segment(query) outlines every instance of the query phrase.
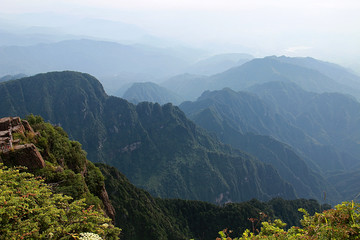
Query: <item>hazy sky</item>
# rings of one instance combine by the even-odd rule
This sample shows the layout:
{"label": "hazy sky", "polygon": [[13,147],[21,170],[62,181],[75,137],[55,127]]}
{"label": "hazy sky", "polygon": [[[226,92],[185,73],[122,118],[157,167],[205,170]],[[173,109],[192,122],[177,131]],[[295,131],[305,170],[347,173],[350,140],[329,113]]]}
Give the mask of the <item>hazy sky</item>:
{"label": "hazy sky", "polygon": [[[360,0],[224,0],[103,0],[99,1],[95,0],[0,0],[0,15],[9,16],[24,13],[35,13],[48,12],[83,17],[99,18],[116,21],[120,21],[136,25],[144,29],[150,34],[161,37],[174,39],[200,47],[212,48],[216,51],[240,51],[248,48],[252,54],[265,55],[273,54],[278,55],[283,54],[293,56],[310,56],[354,66],[360,65]],[[51,24],[51,18],[47,23]]]}

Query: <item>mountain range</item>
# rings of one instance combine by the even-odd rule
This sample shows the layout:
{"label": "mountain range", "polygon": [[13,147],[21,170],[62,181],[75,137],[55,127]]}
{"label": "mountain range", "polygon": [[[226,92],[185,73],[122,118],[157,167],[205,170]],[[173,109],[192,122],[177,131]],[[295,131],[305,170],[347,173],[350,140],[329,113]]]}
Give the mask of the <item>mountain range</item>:
{"label": "mountain range", "polygon": [[[24,73],[24,74],[31,75],[43,72],[62,70],[75,70],[89,73],[99,77],[106,77],[118,75],[122,73],[141,74],[145,75],[152,79],[156,77],[172,75],[177,73],[189,63],[179,57],[172,55],[161,49],[135,45],[127,45],[111,42],[82,39],[83,40],[69,40],[53,43],[46,43],[28,46],[6,46],[0,47],[0,70],[0,75]],[[116,86],[109,86],[109,88],[116,88]],[[124,83],[120,82],[118,88]]]}
{"label": "mountain range", "polygon": [[[89,75],[73,72],[55,72],[3,83],[1,90],[3,114],[8,115],[16,114],[22,116],[31,113],[39,114],[51,122],[63,126],[69,133],[72,138],[79,140],[87,151],[91,160],[106,162],[116,167],[126,174],[134,184],[145,189],[155,196],[205,200],[210,202],[247,200],[254,196],[260,199],[268,199],[274,196],[281,196],[285,198],[301,197],[321,199],[322,193],[326,191],[329,202],[336,202],[342,199],[352,199],[357,193],[343,188],[341,183],[334,185],[334,176],[349,173],[352,179],[358,177],[353,170],[359,167],[358,153],[359,132],[353,129],[358,129],[359,119],[359,104],[355,98],[342,93],[320,93],[307,91],[295,83],[285,78],[281,81],[260,83],[249,86],[246,91],[237,92],[230,89],[204,92],[196,102],[185,102],[179,106],[196,124],[215,134],[208,133],[187,119],[180,109],[170,104],[162,105],[146,102],[133,105],[125,100],[107,95],[98,81]],[[283,191],[274,193],[264,179],[268,178],[272,174]],[[201,176],[202,181],[213,183],[208,189],[200,189],[192,183],[200,181],[194,176]],[[258,60],[272,63],[276,61],[283,67],[281,62],[270,57]],[[249,189],[239,188],[243,183],[256,189],[251,195]],[[235,176],[254,174],[253,178],[254,182],[248,182],[249,177],[239,178]],[[216,160],[220,158],[224,159],[221,167]],[[29,86],[40,86],[35,91]],[[208,81],[208,77],[203,77],[204,82]],[[219,140],[232,146],[223,145]],[[35,99],[43,104],[35,104]],[[22,89],[15,93],[13,89]],[[50,94],[57,91],[58,95]],[[240,68],[252,62],[243,64]]]}
{"label": "mountain range", "polygon": [[[62,197],[84,202],[84,209],[70,208],[71,215],[65,220],[73,221],[80,212],[85,213],[91,209],[96,209],[100,213],[93,213],[81,218],[86,220],[75,229],[66,229],[65,236],[76,231],[93,231],[96,226],[101,229],[110,228],[101,236],[107,239],[118,239],[119,229],[115,231],[112,224],[122,229],[121,234],[121,239],[204,239],[212,239],[216,237],[219,229],[230,227],[235,230],[241,232],[252,227],[247,218],[260,216],[265,219],[279,218],[290,224],[298,226],[301,215],[296,209],[302,207],[312,214],[328,207],[320,204],[314,200],[299,199],[295,200],[286,200],[279,198],[275,198],[267,202],[262,202],[254,199],[243,203],[231,203],[221,206],[205,202],[176,199],[165,199],[155,198],[147,192],[132,185],[126,177],[115,168],[104,164],[94,164],[87,160],[85,151],[81,147],[80,143],[69,139],[67,133],[60,127],[47,123],[39,116],[29,115],[26,120],[15,117],[0,118],[1,136],[1,145],[7,142],[12,144],[12,150],[7,150],[2,147],[0,151],[0,165],[3,189],[18,189],[17,194],[21,194],[22,203],[32,210],[34,217],[31,221],[42,219],[43,214],[47,217],[46,224],[37,225],[33,226],[34,231],[26,236],[39,238],[39,235],[33,232],[42,232],[53,226],[53,222],[49,225],[49,219],[59,220],[58,212],[51,211],[49,205],[44,206],[43,212],[39,214],[35,204],[40,201],[38,197],[33,199],[28,196],[38,196],[42,193],[34,194],[34,189],[28,187],[27,183],[41,178],[46,184],[33,186],[37,188],[47,187],[50,195],[40,195],[50,197],[60,193]],[[10,217],[2,217],[0,232],[10,238],[17,232],[24,228],[21,224],[14,224]],[[19,199],[9,190],[2,195],[6,200],[2,207],[6,209],[23,209],[15,199]],[[10,214],[3,210],[1,216],[15,216],[17,223],[28,222],[24,225],[30,224],[28,214],[18,215],[10,210]],[[95,215],[103,217],[104,213],[108,218],[104,226],[104,218],[100,219],[95,225],[88,227],[89,218]],[[21,183],[27,186],[19,191],[19,183],[26,173],[26,180]],[[19,174],[19,165],[23,175],[9,179],[10,174]],[[8,225],[13,225],[14,231],[9,233]],[[68,225],[72,223],[65,223],[62,218],[60,223]]]}
{"label": "mountain range", "polygon": [[[218,46],[214,43],[202,43],[202,47],[211,46],[212,50],[194,49],[177,40],[165,39],[151,34],[161,30],[155,28],[150,32],[132,24],[102,19],[88,18],[73,15],[65,17],[55,13],[4,14],[0,19],[0,169],[6,191],[10,185],[18,196],[0,191],[4,201],[0,201],[0,209],[26,210],[40,199],[35,188],[18,188],[17,179],[8,182],[6,172],[26,174],[26,180],[32,182],[40,180],[41,186],[47,188],[49,198],[68,198],[70,205],[80,200],[87,209],[78,209],[80,214],[96,209],[99,213],[80,218],[83,225],[69,218],[78,214],[58,201],[54,202],[70,215],[59,216],[58,211],[49,208],[41,209],[45,227],[54,229],[52,220],[67,220],[85,231],[74,230],[63,224],[67,237],[79,238],[80,232],[102,233],[105,240],[105,231],[126,240],[152,240],[218,239],[220,231],[238,236],[247,229],[254,233],[260,233],[261,223],[270,225],[261,229],[283,233],[275,219],[280,219],[288,224],[286,228],[308,222],[311,227],[293,228],[289,231],[307,232],[315,226],[311,221],[326,223],[324,233],[328,236],[329,222],[338,217],[342,220],[348,217],[328,215],[324,221],[320,213],[311,218],[305,211],[311,214],[328,209],[342,201],[350,201],[323,215],[360,202],[360,77],[351,70],[335,64],[308,57],[267,56],[259,58],[240,52],[216,53],[217,49],[247,49],[239,46]],[[40,228],[40,222],[26,217],[39,209],[30,209],[22,215],[0,211],[0,232],[11,232],[2,222],[16,229],[17,223],[25,223],[26,231],[17,235],[26,238],[46,230]],[[289,47],[286,52],[294,54],[305,47]],[[125,20],[131,12],[121,11]],[[23,206],[19,206],[19,199],[28,202]],[[53,239],[53,230],[45,236]],[[93,226],[90,218],[99,219]]]}
{"label": "mountain range", "polygon": [[186,69],[185,72],[189,74],[200,75],[211,75],[215,74],[220,73],[234,67],[239,66],[253,59],[254,57],[248,54],[238,53],[229,53],[225,54],[220,54],[209,57],[198,61],[194,64]]}
{"label": "mountain range", "polygon": [[[307,92],[293,84],[275,82],[266,84],[252,88],[253,92],[257,93],[260,98],[271,105],[281,109],[281,114],[290,122],[299,128],[319,143],[325,145],[331,145],[334,149],[338,149],[342,155],[347,154],[349,159],[342,162],[343,166],[337,166],[338,169],[347,169],[352,168],[357,165],[356,161],[348,162],[352,159],[358,159],[359,154],[358,145],[360,134],[358,130],[360,122],[360,103],[353,97],[347,94],[335,93],[323,93],[319,94]],[[325,170],[327,166],[323,166]],[[348,158],[344,156],[344,159]]]}
{"label": "mountain range", "polygon": [[[83,36],[64,35],[62,41],[55,41],[56,36],[49,35],[44,35],[44,42],[34,40],[36,44],[30,44],[34,41],[30,39],[28,44],[20,44],[21,40],[25,43],[27,38],[33,36],[12,34],[0,31],[4,41],[13,41],[15,44],[5,44],[0,46],[0,76],[11,75],[15,75],[21,73],[28,75],[52,71],[57,71],[70,70],[90,73],[100,79],[106,90],[110,93],[114,94],[120,90],[125,84],[137,82],[152,81],[162,81],[171,76],[186,72],[205,74],[213,74],[221,72],[231,67],[237,66],[253,58],[251,55],[236,53],[216,55],[212,56],[201,50],[178,46],[179,47],[156,47],[148,45],[123,43],[114,42],[102,40],[97,40]],[[94,22],[95,28],[100,26],[98,21],[88,20],[87,23]],[[127,28],[126,27],[120,24],[120,28]],[[34,36],[39,38],[39,34]],[[50,40],[50,36],[54,39]]]}
{"label": "mountain range", "polygon": [[1,83],[0,88],[0,116],[18,115],[23,116],[31,113],[43,116],[45,120],[63,127],[69,134],[71,138],[79,140],[88,154],[88,158],[93,161],[105,162],[115,167],[129,177],[130,181],[136,185],[149,191],[152,195],[162,197],[201,200],[212,202],[243,201],[255,198],[265,200],[277,196],[289,199],[297,198],[293,187],[282,179],[272,166],[261,162],[245,153],[225,145],[189,120],[179,109],[170,104],[162,106],[158,104],[144,103],[134,105],[123,99],[106,95],[99,81],[89,75],[76,72],[53,72]]}
{"label": "mountain range", "polygon": [[360,96],[360,90],[359,85],[360,81],[360,77],[337,65],[309,58],[298,58],[274,57],[266,57],[264,58],[257,58],[223,72],[207,77],[203,77],[184,75],[180,75],[165,81],[162,85],[182,96],[187,100],[194,100],[207,90],[220,90],[227,87],[236,91],[245,90],[253,85],[276,81],[289,82],[293,82],[302,88],[307,91],[320,93],[329,92],[338,92],[352,95],[358,99]]}
{"label": "mountain range", "polygon": [[[297,191],[305,194],[314,194],[318,197],[323,190],[337,198],[336,192],[326,181],[326,176],[338,171],[347,171],[359,167],[359,155],[357,151],[358,140],[360,136],[356,130],[359,123],[360,104],[351,96],[337,93],[325,93],[321,94],[306,92],[293,83],[283,82],[270,82],[250,88],[259,95],[247,92],[236,92],[230,89],[224,89],[219,91],[205,92],[196,102],[184,102],[179,106],[195,123],[214,133],[224,142],[250,153],[263,161],[267,161],[277,167],[281,176],[291,183],[303,188],[304,185],[313,190]],[[355,190],[351,194],[343,195],[342,198],[351,199],[357,194]],[[293,178],[299,174],[309,174],[306,176],[300,176]],[[337,191],[342,192],[341,187]]]}

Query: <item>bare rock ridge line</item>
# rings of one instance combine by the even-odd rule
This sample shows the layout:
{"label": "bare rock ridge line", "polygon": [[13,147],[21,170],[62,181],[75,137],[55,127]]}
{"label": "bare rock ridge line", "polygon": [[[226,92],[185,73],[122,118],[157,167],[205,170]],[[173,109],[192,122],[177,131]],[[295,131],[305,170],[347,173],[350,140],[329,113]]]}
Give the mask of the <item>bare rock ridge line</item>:
{"label": "bare rock ridge line", "polygon": [[20,144],[20,139],[14,139],[13,137],[14,133],[25,137],[26,134],[34,136],[38,134],[34,132],[30,125],[26,120],[22,120],[18,117],[6,117],[0,119],[0,153],[2,153],[0,157],[0,161],[5,163],[7,165],[21,165],[26,167],[30,170],[37,169],[45,167],[45,162],[42,157],[40,153],[37,149],[34,144]]}

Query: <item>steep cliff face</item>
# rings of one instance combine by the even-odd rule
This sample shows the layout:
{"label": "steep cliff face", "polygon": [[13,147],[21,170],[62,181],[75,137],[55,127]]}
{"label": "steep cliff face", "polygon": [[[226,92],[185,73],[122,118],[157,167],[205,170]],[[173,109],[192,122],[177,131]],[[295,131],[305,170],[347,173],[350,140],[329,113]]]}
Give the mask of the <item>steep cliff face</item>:
{"label": "steep cliff face", "polygon": [[106,189],[104,183],[100,192],[100,196],[99,196],[101,201],[102,201],[104,205],[104,209],[108,217],[110,217],[113,221],[113,223],[115,223],[116,213],[115,209],[110,200]]}
{"label": "steep cliff face", "polygon": [[0,162],[8,166],[24,166],[30,171],[43,177],[48,185],[49,184],[54,192],[64,193],[71,196],[75,199],[86,198],[87,203],[97,205],[103,209],[108,217],[115,221],[115,211],[110,201],[106,191],[102,174],[92,163],[87,160],[80,144],[74,141],[69,140],[66,133],[60,128],[43,122],[41,118],[32,116],[29,118],[34,127],[35,132],[29,122],[18,117],[6,117],[0,119]]}

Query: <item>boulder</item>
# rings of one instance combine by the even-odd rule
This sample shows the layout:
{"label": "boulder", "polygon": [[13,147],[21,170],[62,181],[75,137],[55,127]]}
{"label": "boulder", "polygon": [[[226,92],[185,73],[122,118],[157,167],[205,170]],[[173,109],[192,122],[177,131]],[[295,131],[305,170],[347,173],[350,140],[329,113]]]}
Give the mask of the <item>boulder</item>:
{"label": "boulder", "polygon": [[14,148],[9,151],[3,152],[1,157],[4,164],[8,166],[24,166],[31,170],[37,169],[46,167],[45,166],[45,162],[37,149],[34,144],[26,144],[24,145],[17,145],[13,147]]}

